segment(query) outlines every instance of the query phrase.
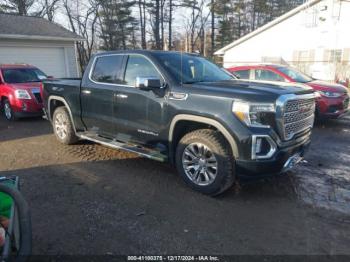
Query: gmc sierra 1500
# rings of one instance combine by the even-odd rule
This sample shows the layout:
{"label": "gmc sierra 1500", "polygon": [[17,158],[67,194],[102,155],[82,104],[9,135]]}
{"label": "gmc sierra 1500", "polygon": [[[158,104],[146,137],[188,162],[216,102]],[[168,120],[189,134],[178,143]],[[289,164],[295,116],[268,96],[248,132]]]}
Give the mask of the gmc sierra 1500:
{"label": "gmc sierra 1500", "polygon": [[66,79],[48,80],[43,83],[42,95],[47,116],[52,122],[55,135],[60,142],[67,144],[75,143],[79,139],[87,139],[113,148],[127,150],[149,158],[174,164],[185,182],[196,190],[209,195],[216,195],[228,189],[233,183],[237,176],[256,177],[283,173],[301,160],[310,142],[310,135],[314,120],[315,100],[312,89],[298,84],[244,81],[235,79],[229,74],[204,58],[196,55],[178,52],[148,51],[137,50],[101,53],[94,56],[87,67],[82,79]]}

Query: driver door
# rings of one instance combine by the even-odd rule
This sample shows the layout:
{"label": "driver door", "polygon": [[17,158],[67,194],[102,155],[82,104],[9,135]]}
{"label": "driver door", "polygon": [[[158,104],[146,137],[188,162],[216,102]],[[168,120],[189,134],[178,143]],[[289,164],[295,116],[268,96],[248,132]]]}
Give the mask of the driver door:
{"label": "driver door", "polygon": [[164,127],[164,122],[166,111],[166,102],[164,94],[160,94],[151,90],[142,90],[135,87],[136,77],[148,77],[161,79],[161,82],[164,83],[164,79],[153,63],[145,56],[138,54],[129,54],[127,60],[123,84],[116,87],[116,92],[115,94],[116,100],[114,104],[114,118],[116,122],[115,126],[117,135],[117,139],[126,142],[135,142],[141,144],[151,144],[159,139],[158,137],[161,131]]}

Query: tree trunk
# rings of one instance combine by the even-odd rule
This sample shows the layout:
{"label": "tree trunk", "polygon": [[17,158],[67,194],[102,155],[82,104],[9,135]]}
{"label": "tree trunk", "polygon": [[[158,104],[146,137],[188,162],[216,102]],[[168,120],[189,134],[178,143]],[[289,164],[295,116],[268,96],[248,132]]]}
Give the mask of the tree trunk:
{"label": "tree trunk", "polygon": [[169,36],[168,34],[168,49],[169,51],[172,50],[172,13],[173,9],[172,9],[173,7],[172,0],[169,0],[169,21],[168,28],[169,26],[168,32]]}
{"label": "tree trunk", "polygon": [[215,11],[214,7],[215,3],[215,0],[211,0],[211,56],[213,56],[215,51]]}
{"label": "tree trunk", "polygon": [[146,49],[148,47],[146,47],[145,30],[144,18],[143,16],[144,14],[143,9],[145,8],[144,4],[144,0],[140,0],[138,1],[139,9],[140,22],[141,40],[141,45],[142,49]]}
{"label": "tree trunk", "polygon": [[160,31],[160,26],[159,28],[160,22],[160,0],[156,0],[155,15],[154,35],[156,44],[156,48],[157,50],[161,50],[161,46]]}

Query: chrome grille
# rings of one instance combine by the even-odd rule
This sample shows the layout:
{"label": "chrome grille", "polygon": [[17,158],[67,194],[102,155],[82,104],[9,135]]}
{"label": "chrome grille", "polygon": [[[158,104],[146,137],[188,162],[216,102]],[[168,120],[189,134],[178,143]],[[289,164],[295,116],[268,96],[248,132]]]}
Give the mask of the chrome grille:
{"label": "chrome grille", "polygon": [[291,139],[294,135],[312,127],[314,122],[315,102],[315,98],[308,98],[302,99],[297,97],[296,95],[296,99],[287,100],[284,105],[282,120],[283,136],[284,139],[287,140]]}

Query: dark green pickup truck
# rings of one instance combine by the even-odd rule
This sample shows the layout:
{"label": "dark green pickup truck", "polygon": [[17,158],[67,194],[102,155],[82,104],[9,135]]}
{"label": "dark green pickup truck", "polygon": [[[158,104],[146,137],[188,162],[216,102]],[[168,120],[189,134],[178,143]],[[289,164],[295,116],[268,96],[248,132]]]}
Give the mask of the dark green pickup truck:
{"label": "dark green pickup truck", "polygon": [[265,82],[254,82],[239,80],[207,60],[197,55],[173,52],[139,50],[101,53],[94,56],[87,67],[82,79],[66,79],[48,80],[44,82],[42,94],[47,117],[52,121],[55,134],[59,141],[69,145],[80,139],[90,140],[113,148],[127,150],[149,158],[174,164],[185,181],[194,189],[209,195],[217,195],[230,187],[238,176],[252,178],[283,173],[301,160],[310,142],[310,135],[314,120],[315,101],[312,89],[300,85]]}

